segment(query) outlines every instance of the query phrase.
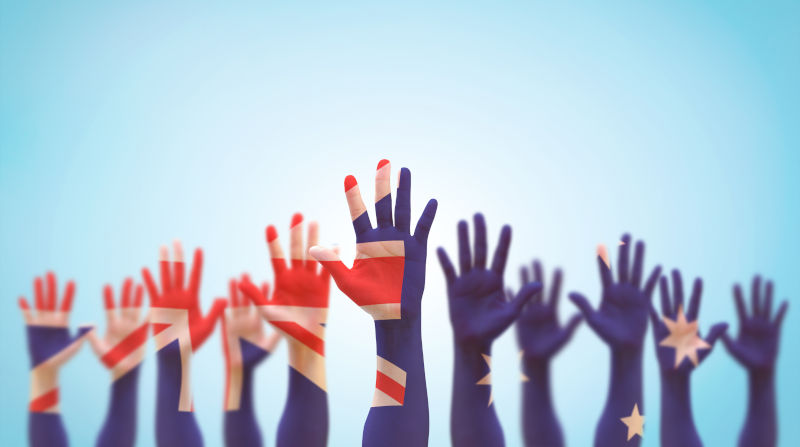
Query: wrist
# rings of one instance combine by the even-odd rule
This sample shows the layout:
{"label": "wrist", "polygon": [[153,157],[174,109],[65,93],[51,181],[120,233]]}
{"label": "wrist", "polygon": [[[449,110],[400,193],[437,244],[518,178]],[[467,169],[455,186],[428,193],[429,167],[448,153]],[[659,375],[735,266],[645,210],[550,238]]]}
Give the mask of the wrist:
{"label": "wrist", "polygon": [[612,358],[632,358],[641,357],[643,352],[643,344],[636,345],[623,345],[617,346],[611,345],[611,350]]}
{"label": "wrist", "polygon": [[54,368],[36,368],[31,372],[30,383],[30,394],[29,411],[34,412],[57,412],[59,400],[58,375],[58,370]]}
{"label": "wrist", "polygon": [[550,358],[528,357],[523,355],[523,374],[531,381],[538,382],[549,377],[550,367]]}
{"label": "wrist", "polygon": [[468,341],[470,342],[454,340],[454,350],[456,354],[468,355],[475,355],[480,356],[480,354],[485,354],[489,355],[491,352],[492,341]]}

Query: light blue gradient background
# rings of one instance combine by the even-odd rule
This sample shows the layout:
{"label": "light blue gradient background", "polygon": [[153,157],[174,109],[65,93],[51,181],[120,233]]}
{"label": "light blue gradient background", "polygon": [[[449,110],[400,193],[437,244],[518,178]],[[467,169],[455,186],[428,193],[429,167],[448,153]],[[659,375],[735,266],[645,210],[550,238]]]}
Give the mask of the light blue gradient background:
{"label": "light blue gradient background", "polygon": [[[536,256],[566,269],[566,290],[584,290],[596,304],[599,287],[593,250],[599,241],[612,245],[626,229],[647,240],[647,266],[658,262],[706,280],[700,328],[725,320],[737,331],[730,286],[760,271],[776,281],[778,297],[793,301],[784,325],[778,379],[781,446],[800,445],[799,386],[800,288],[797,278],[800,105],[800,8],[791,2],[582,2],[560,5],[501,2],[383,5],[249,1],[237,3],[128,2],[128,6],[75,2],[4,2],[0,14],[0,276],[3,404],[0,408],[0,444],[24,445],[29,366],[17,295],[31,295],[31,278],[49,269],[79,282],[72,323],[95,321],[102,326],[101,287],[156,264],[158,246],[180,237],[189,250],[201,245],[207,254],[201,295],[205,306],[226,292],[226,279],[243,271],[269,279],[263,228],[276,222],[285,242],[291,213],[299,210],[321,223],[322,242],[342,244],[345,257],[352,257],[354,238],[342,190],[343,176],[355,173],[370,204],[374,167],[382,156],[413,171],[413,215],[433,196],[440,204],[429,245],[456,250],[455,222],[479,210],[486,214],[494,240],[502,222],[515,228],[507,279],[516,287],[518,265]],[[327,347],[332,446],[358,445],[374,386],[374,348],[372,320],[336,290],[332,295]],[[608,350],[584,325],[553,367],[555,400],[570,446],[589,446],[606,396]],[[693,402],[696,424],[707,446],[734,446],[746,407],[746,374],[720,346],[693,376]],[[423,309],[423,332],[431,414],[431,446],[448,445],[452,365],[451,340],[443,278],[434,255],[430,257]],[[86,346],[61,372],[62,411],[73,446],[91,445],[105,415],[109,377]],[[193,387],[198,418],[208,446],[221,445],[223,368],[220,340],[216,333],[193,360]],[[494,396],[508,445],[521,445],[518,358],[511,330],[494,345]],[[258,414],[266,440],[271,446],[286,393],[286,352],[283,346],[258,370]],[[659,444],[659,380],[648,331],[645,382],[646,447]],[[147,358],[140,387],[139,445],[153,445],[154,367],[152,352]],[[576,311],[565,299],[562,317]]]}

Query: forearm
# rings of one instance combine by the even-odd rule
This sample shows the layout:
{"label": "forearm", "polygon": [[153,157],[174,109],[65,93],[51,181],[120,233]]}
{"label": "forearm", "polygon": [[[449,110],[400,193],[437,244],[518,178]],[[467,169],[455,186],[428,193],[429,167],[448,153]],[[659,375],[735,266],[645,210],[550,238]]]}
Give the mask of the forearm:
{"label": "forearm", "polygon": [[681,374],[661,373],[661,419],[660,438],[662,447],[700,447],[702,443],[696,429],[692,415],[690,385],[690,376]]}
{"label": "forearm", "polygon": [[[156,440],[159,447],[177,446],[196,447],[203,445],[202,437],[193,413],[189,387],[189,371],[184,372],[177,341],[166,346],[157,352],[157,388],[156,411]],[[189,363],[188,358],[184,363],[188,370]]]}
{"label": "forearm", "polygon": [[[290,366],[287,398],[278,428],[276,445],[280,447],[305,446],[313,447],[326,445],[328,434],[328,411],[327,392],[298,371],[295,367]],[[320,358],[313,369],[321,369],[324,377],[324,358]],[[290,356],[294,355],[290,351]]]}
{"label": "forearm", "polygon": [[765,371],[761,372],[749,372],[749,392],[747,416],[739,441],[741,447],[756,445],[764,447],[772,447],[777,445],[777,422],[774,371]]}
{"label": "forearm", "polygon": [[68,445],[68,439],[59,410],[58,370],[47,370],[35,368],[31,375],[31,399],[29,405],[29,421],[28,425],[30,446],[35,447],[59,447]]}
{"label": "forearm", "polygon": [[111,392],[109,407],[106,419],[95,444],[99,447],[122,447],[134,445],[137,425],[137,400],[139,376],[139,367],[137,366],[113,382]]}
{"label": "forearm", "polygon": [[454,446],[500,446],[504,445],[503,433],[493,405],[490,377],[491,370],[487,360],[491,354],[491,346],[460,346],[456,344],[454,351],[454,369],[453,388],[451,408],[451,438]]}
{"label": "forearm", "polygon": [[550,367],[549,360],[537,360],[525,358],[524,363],[524,374],[528,379],[522,383],[523,393],[523,407],[522,412],[525,446],[560,447],[564,445],[563,433],[552,402],[550,383]]}
{"label": "forearm", "polygon": [[[630,416],[635,405],[640,413],[644,415],[642,372],[642,348],[611,349],[611,370],[609,391],[604,410],[598,423],[595,439],[595,447],[618,446],[623,441],[627,440],[628,428],[619,418]],[[639,447],[642,437],[635,436],[625,444],[631,447]]]}
{"label": "forearm", "polygon": [[429,426],[427,395],[421,337],[421,328],[419,319],[379,320],[375,321],[377,356],[376,388],[371,409],[364,427],[363,446],[427,446]]}
{"label": "forearm", "polygon": [[230,447],[259,446],[263,445],[261,433],[255,414],[253,395],[253,378],[254,366],[240,367],[238,371],[229,371],[229,382],[231,374],[235,372],[241,381],[241,386],[239,398],[238,407],[227,409],[224,415],[224,434],[226,446]]}

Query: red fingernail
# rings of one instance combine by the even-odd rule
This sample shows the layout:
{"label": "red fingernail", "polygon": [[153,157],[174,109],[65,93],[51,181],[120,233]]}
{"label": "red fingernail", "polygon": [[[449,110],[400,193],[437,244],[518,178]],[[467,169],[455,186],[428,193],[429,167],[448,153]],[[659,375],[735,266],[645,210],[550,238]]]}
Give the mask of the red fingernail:
{"label": "red fingernail", "polygon": [[269,243],[276,239],[277,239],[278,235],[277,236],[277,231],[273,225],[269,225],[266,230],[267,242]]}
{"label": "red fingernail", "polygon": [[29,307],[25,299],[23,298],[19,298],[18,303],[19,303],[19,307],[24,310],[29,310]]}
{"label": "red fingernail", "polygon": [[380,160],[377,166],[377,170],[381,169],[384,166],[390,163],[389,160],[385,159],[381,159],[383,160]]}
{"label": "red fingernail", "polygon": [[345,179],[344,183],[345,191],[346,192],[348,191],[357,185],[357,182],[354,176],[350,175],[348,175]]}
{"label": "red fingernail", "polygon": [[290,228],[294,227],[303,221],[303,216],[302,214],[298,212],[293,215],[291,222]]}

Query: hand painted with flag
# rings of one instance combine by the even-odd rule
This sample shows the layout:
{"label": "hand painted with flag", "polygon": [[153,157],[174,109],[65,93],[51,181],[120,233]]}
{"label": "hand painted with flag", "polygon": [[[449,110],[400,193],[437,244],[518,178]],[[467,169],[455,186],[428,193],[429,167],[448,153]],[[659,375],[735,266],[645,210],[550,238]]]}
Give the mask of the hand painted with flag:
{"label": "hand painted with flag", "polygon": [[60,368],[77,353],[92,327],[82,327],[72,336],[69,331],[68,319],[75,292],[75,284],[71,280],[66,284],[62,300],[58,303],[58,292],[56,275],[48,271],[44,280],[40,277],[35,278],[34,283],[35,310],[31,309],[26,297],[20,297],[18,302],[26,324],[28,346],[31,362],[31,391],[29,407],[29,444],[34,447],[47,446],[65,446],[69,443],[59,412],[59,388],[58,381]]}
{"label": "hand painted with flag", "polygon": [[588,324],[612,349],[640,349],[644,339],[652,294],[661,272],[660,267],[654,268],[643,287],[644,242],[639,241],[636,245],[632,269],[630,265],[630,235],[624,234],[619,245],[618,280],[614,281],[607,253],[605,246],[599,246],[597,260],[602,286],[601,304],[596,312],[584,296],[576,292],[571,293],[569,297],[582,313]]}
{"label": "hand painted with flag", "polygon": [[187,283],[185,276],[186,267],[181,244],[177,240],[174,244],[174,261],[170,261],[168,249],[163,245],[160,250],[160,270],[161,286],[159,290],[148,268],[142,269],[142,276],[151,302],[150,319],[156,345],[158,370],[157,377],[156,440],[158,446],[203,446],[202,434],[194,417],[191,393],[191,357],[211,334],[217,321],[224,311],[226,304],[224,299],[216,299],[204,317],[200,304],[199,294],[203,256],[200,248],[195,251],[190,275]]}
{"label": "hand painted with flag", "polygon": [[127,278],[123,284],[118,308],[116,308],[112,285],[106,285],[103,291],[104,304],[106,315],[106,334],[102,338],[98,336],[96,330],[91,331],[87,337],[93,350],[105,367],[112,372],[112,381],[117,380],[138,366],[143,360],[145,353],[145,345],[148,338],[149,323],[141,319],[143,295],[143,289],[141,285],[134,285],[132,278]]}
{"label": "hand painted with flag", "polygon": [[146,318],[142,322],[141,313],[143,297],[143,289],[141,285],[134,285],[132,278],[127,278],[122,285],[118,310],[115,303],[112,285],[106,285],[103,291],[103,296],[106,315],[106,333],[104,337],[98,337],[96,329],[89,332],[88,338],[93,350],[104,366],[111,372],[112,380],[110,402],[105,422],[99,433],[96,443],[97,447],[122,447],[134,445],[136,436],[139,367],[144,357],[149,336],[149,325]]}
{"label": "hand painted with flag", "polygon": [[373,228],[356,179],[351,175],[345,178],[345,192],[356,237],[356,258],[351,269],[347,267],[333,250],[313,245],[308,252],[328,270],[339,288],[358,305],[377,320],[389,320],[405,318],[419,319],[421,299],[424,288],[427,239],[438,205],[434,198],[429,201],[418,222],[412,236],[410,232],[411,215],[410,206],[411,173],[405,167],[400,172],[393,220],[390,180],[391,165],[388,160],[381,160],[376,171],[375,192],[375,210],[377,227]]}
{"label": "hand painted with flag", "polygon": [[474,215],[475,239],[474,257],[471,252],[469,243],[467,222],[462,220],[458,225],[460,277],[456,275],[455,269],[444,248],[440,247],[437,252],[446,279],[449,301],[450,318],[456,343],[486,348],[516,320],[526,302],[541,290],[541,283],[527,283],[516,297],[505,291],[503,277],[511,239],[511,228],[507,225],[502,228],[499,241],[490,267],[487,269],[487,236],[484,216],[479,213]]}
{"label": "hand painted with flag", "polygon": [[583,319],[580,314],[572,315],[565,325],[559,321],[558,308],[563,275],[559,268],[554,271],[551,282],[545,286],[543,268],[539,261],[535,260],[530,268],[523,266],[520,271],[522,288],[530,284],[542,284],[542,291],[523,307],[522,313],[516,322],[517,336],[522,363],[523,417],[523,433],[526,445],[541,445],[551,447],[565,446],[563,432],[553,404],[550,372],[551,360],[568,342]]}
{"label": "hand painted with flag", "polygon": [[[523,358],[541,361],[548,361],[560,351],[571,338],[575,330],[584,318],[579,314],[574,315],[564,324],[560,324],[558,316],[558,307],[563,274],[560,269],[556,269],[553,274],[552,281],[547,289],[534,296],[532,300],[524,306],[520,316],[516,323],[518,344],[522,352]],[[532,263],[532,268],[522,267],[520,272],[522,288],[530,284],[538,284],[544,288],[544,275],[541,263],[537,260]]]}
{"label": "hand painted with flag", "polygon": [[643,284],[645,243],[637,241],[632,266],[630,260],[631,236],[625,233],[620,242],[616,282],[613,277],[605,246],[599,246],[597,260],[601,278],[602,292],[599,309],[595,311],[584,296],[578,293],[571,293],[569,297],[580,310],[587,323],[611,349],[611,380],[606,403],[595,433],[595,447],[618,446],[624,443],[633,447],[640,445],[644,421],[643,410],[642,347],[647,327],[653,290],[660,276],[661,268],[655,267]]}
{"label": "hand painted with flag", "polygon": [[757,445],[761,447],[776,447],[778,437],[777,408],[775,388],[775,365],[778,357],[781,326],[788,308],[788,301],[784,300],[773,314],[773,299],[774,287],[772,281],[767,281],[763,285],[761,276],[755,276],[752,281],[751,292],[751,311],[748,313],[741,285],[735,284],[733,294],[739,322],[739,331],[735,340],[726,333],[722,337],[726,350],[748,371],[749,385],[748,406],[745,424],[741,432],[738,445],[742,447]]}
{"label": "hand painted with flag", "polygon": [[692,372],[709,354],[717,339],[724,334],[727,328],[727,323],[718,323],[711,328],[707,338],[700,337],[697,324],[702,294],[702,280],[698,277],[694,282],[687,312],[684,308],[683,281],[679,270],[672,270],[672,294],[666,276],[660,279],[661,307],[661,316],[656,311],[652,305],[650,312],[657,358],[659,362],[661,374],[661,424],[660,437],[661,445],[665,447],[699,447],[703,445],[694,423],[692,412],[689,380]]}
{"label": "hand painted with flag", "polygon": [[700,278],[695,279],[690,297],[688,311],[684,311],[684,295],[682,278],[679,270],[672,270],[672,293],[666,277],[660,278],[661,316],[651,307],[651,319],[657,356],[661,370],[663,375],[681,375],[688,376],[710,353],[715,343],[727,330],[727,323],[719,323],[712,326],[706,338],[700,336],[697,322],[702,295],[703,283]]}
{"label": "hand painted with flag", "polygon": [[287,339],[289,351],[289,392],[278,429],[277,446],[322,446],[326,444],[328,432],[328,413],[325,359],[325,327],[328,312],[330,283],[330,274],[308,255],[308,248],[318,244],[319,230],[316,221],[308,224],[307,244],[304,250],[303,241],[303,216],[297,212],[292,218],[290,226],[290,258],[288,264],[281,246],[276,228],[270,224],[266,229],[266,238],[275,278],[275,287],[271,297],[267,288],[259,289],[244,275],[238,287],[257,308],[261,316]]}
{"label": "hand painted with flag", "polygon": [[[269,334],[265,331],[263,319],[245,296],[240,293],[236,279],[231,279],[229,283],[228,305],[222,323],[222,342],[225,361],[226,380],[224,406],[224,426],[225,446],[230,447],[263,446],[262,436],[255,413],[254,395],[254,372],[256,367],[268,357],[280,340],[280,335],[274,331]],[[268,296],[269,288],[268,283],[262,283],[261,292]]]}
{"label": "hand painted with flag", "polygon": [[541,290],[541,283],[526,284],[517,296],[505,295],[503,277],[511,239],[511,228],[507,225],[502,228],[499,241],[492,260],[491,267],[487,268],[488,247],[485,221],[483,215],[479,213],[474,215],[474,256],[471,252],[466,221],[458,222],[460,276],[456,276],[456,271],[445,250],[440,247],[437,252],[446,279],[451,323],[453,328],[455,344],[453,395],[451,407],[451,438],[454,446],[490,445],[499,446],[504,444],[503,432],[494,409],[491,388],[491,343],[508,328],[519,315],[524,304]]}
{"label": "hand painted with flag", "polygon": [[372,406],[365,424],[362,442],[364,446],[427,446],[428,434],[428,407],[422,348],[420,315],[422,294],[424,290],[428,235],[436,212],[437,202],[431,198],[422,214],[412,235],[410,231],[411,215],[410,203],[411,175],[407,167],[400,170],[395,208],[393,217],[390,180],[391,165],[388,160],[381,160],[377,166],[375,188],[375,211],[377,227],[372,226],[356,180],[353,176],[347,176],[344,183],[346,196],[356,237],[356,258],[351,268],[345,266],[334,251],[317,246],[310,248],[309,253],[328,270],[341,291],[375,319],[377,362],[375,389]]}

